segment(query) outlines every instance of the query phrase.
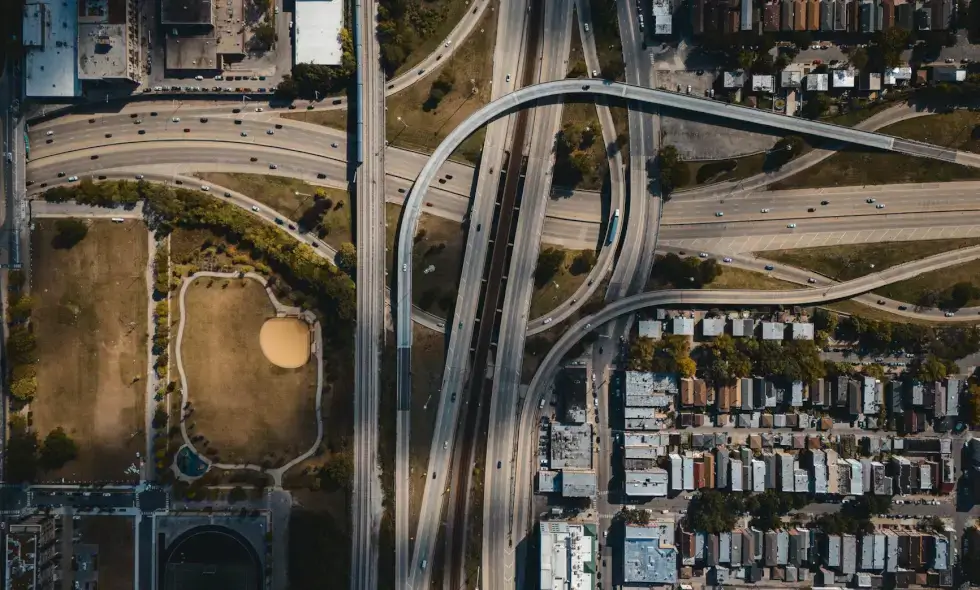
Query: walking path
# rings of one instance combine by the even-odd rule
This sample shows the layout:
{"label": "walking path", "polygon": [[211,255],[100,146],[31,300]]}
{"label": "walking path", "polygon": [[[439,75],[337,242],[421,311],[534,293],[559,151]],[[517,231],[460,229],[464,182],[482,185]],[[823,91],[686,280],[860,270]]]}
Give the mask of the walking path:
{"label": "walking path", "polygon": [[[309,449],[278,468],[265,469],[258,465],[245,463],[241,464],[214,463],[196,449],[187,433],[185,420],[181,419],[181,434],[186,446],[193,450],[210,467],[226,470],[251,470],[268,474],[272,477],[275,488],[281,488],[284,473],[297,464],[311,457],[322,442],[323,434],[322,407],[323,372],[321,327],[314,314],[296,307],[287,306],[279,302],[269,287],[266,278],[255,273],[249,272],[243,276],[257,281],[265,288],[278,316],[287,316],[300,317],[312,325],[314,333],[313,357],[317,365],[317,377],[315,406],[317,431],[316,439]],[[207,272],[202,270],[183,280],[179,296],[180,319],[175,349],[176,364],[181,383],[181,395],[182,409],[189,403],[189,388],[182,360],[182,341],[187,317],[185,299],[187,289],[196,279],[204,277],[230,279],[240,278],[242,273]]]}

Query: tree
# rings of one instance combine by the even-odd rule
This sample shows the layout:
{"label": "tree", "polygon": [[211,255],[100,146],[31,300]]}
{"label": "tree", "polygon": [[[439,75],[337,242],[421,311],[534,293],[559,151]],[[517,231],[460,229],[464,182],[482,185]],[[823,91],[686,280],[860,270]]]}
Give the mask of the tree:
{"label": "tree", "polygon": [[37,390],[37,381],[36,377],[32,376],[18,379],[12,381],[10,387],[10,394],[19,401],[24,402],[29,402],[33,400]]}
{"label": "tree", "polygon": [[86,237],[88,229],[88,225],[84,221],[77,219],[58,219],[55,224],[57,233],[52,240],[52,247],[59,249],[70,249]]}
{"label": "tree", "polygon": [[744,511],[742,496],[738,494],[731,494],[713,489],[705,489],[695,494],[688,507],[688,530],[704,531],[710,534],[732,531],[737,519]]}
{"label": "tree", "polygon": [[540,288],[547,284],[556,275],[561,271],[564,263],[565,256],[564,251],[554,248],[545,248],[540,252],[534,275],[536,287]]}
{"label": "tree", "polygon": [[962,281],[955,284],[945,292],[940,302],[940,307],[947,309],[958,309],[964,307],[971,301],[980,296],[980,290],[969,281]]}
{"label": "tree", "polygon": [[683,357],[676,359],[677,371],[681,377],[686,378],[694,377],[697,369],[696,363],[689,357]]}
{"label": "tree", "polygon": [[37,466],[38,441],[36,433],[19,428],[11,429],[6,448],[6,476],[8,483],[19,483],[32,482],[36,478]]}
{"label": "tree", "polygon": [[29,319],[33,308],[33,299],[28,295],[22,295],[15,300],[9,307],[9,312],[11,317],[11,321],[16,322],[22,322]]}
{"label": "tree", "polygon": [[78,448],[76,443],[67,434],[60,426],[50,432],[46,437],[40,451],[40,466],[45,470],[53,470],[58,469],[70,461],[75,459],[78,454]]}
{"label": "tree", "polygon": [[668,196],[677,188],[681,187],[689,182],[689,172],[687,167],[680,159],[679,153],[675,146],[671,145],[665,145],[658,151],[657,164],[659,171],[660,189],[664,196]]}
{"label": "tree", "polygon": [[769,152],[767,152],[765,164],[766,170],[773,170],[781,168],[783,165],[802,154],[805,144],[803,137],[792,135],[779,140]]}
{"label": "tree", "polygon": [[638,337],[632,344],[630,350],[630,369],[639,371],[648,370],[646,367],[652,366],[654,356],[656,353],[656,348],[654,340],[648,337]]}
{"label": "tree", "polygon": [[345,242],[340,245],[335,258],[335,264],[343,271],[352,276],[356,274],[357,258],[357,254],[356,247],[353,243]]}
{"label": "tree", "polygon": [[429,98],[423,106],[423,110],[427,111],[435,109],[444,97],[450,93],[454,88],[455,78],[452,70],[448,68],[444,68],[438,77],[432,83],[430,89]]}
{"label": "tree", "polygon": [[980,384],[976,383],[971,383],[968,388],[967,405],[968,410],[967,414],[967,418],[971,426],[976,426],[980,425]]}
{"label": "tree", "polygon": [[271,22],[265,21],[255,27],[253,31],[255,41],[262,49],[266,50],[270,49],[276,40],[276,34],[275,29]]}
{"label": "tree", "polygon": [[811,93],[808,97],[803,106],[801,111],[804,116],[811,119],[816,119],[823,115],[826,111],[830,103],[829,99],[822,93]]}
{"label": "tree", "polygon": [[574,275],[579,275],[588,273],[595,265],[597,261],[597,258],[594,251],[588,250],[584,250],[574,257],[569,270]]}
{"label": "tree", "polygon": [[330,484],[326,487],[340,488],[347,489],[351,484],[353,473],[353,463],[351,455],[347,452],[333,454],[325,464],[321,474],[321,478],[325,484]]}
{"label": "tree", "polygon": [[872,363],[864,366],[862,373],[867,376],[874,378],[880,381],[885,379],[885,370],[883,366],[877,363]]}
{"label": "tree", "polygon": [[863,72],[867,66],[869,58],[867,52],[864,48],[858,47],[851,52],[849,59],[850,64],[856,69]]}
{"label": "tree", "polygon": [[645,509],[624,507],[620,513],[624,522],[630,524],[644,526],[650,523],[650,514]]}

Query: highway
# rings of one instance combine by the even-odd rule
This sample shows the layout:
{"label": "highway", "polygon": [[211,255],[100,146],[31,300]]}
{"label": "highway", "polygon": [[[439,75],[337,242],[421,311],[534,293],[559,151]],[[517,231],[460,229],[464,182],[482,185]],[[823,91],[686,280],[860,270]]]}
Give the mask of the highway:
{"label": "highway", "polygon": [[[496,336],[496,355],[489,401],[484,465],[489,466],[484,471],[482,515],[482,574],[481,587],[491,589],[513,584],[517,572],[515,556],[507,524],[511,510],[509,494],[499,494],[494,482],[499,473],[492,465],[511,447],[506,446],[513,438],[514,414],[520,394],[520,378],[531,298],[534,288],[533,274],[537,263],[548,200],[540,197],[551,193],[555,137],[561,128],[563,103],[556,101],[529,110],[530,126],[526,144],[527,158],[520,208],[503,298],[500,304],[499,330]],[[572,3],[559,0],[545,0],[544,5],[543,24],[538,45],[540,49],[534,82],[565,79],[572,38]],[[602,264],[611,264],[613,248],[608,248]]]}
{"label": "highway", "polygon": [[[351,590],[376,590],[378,582],[379,533],[383,512],[378,438],[380,426],[378,413],[381,391],[381,360],[385,331],[384,313],[386,263],[385,250],[385,115],[384,74],[380,64],[380,50],[375,33],[377,8],[374,0],[357,0],[355,41],[358,63],[357,74],[358,122],[354,148],[348,150],[359,166],[354,170],[355,235],[357,251],[356,296],[354,424],[354,474],[352,490],[352,563],[350,585]],[[407,407],[398,403],[398,417],[407,416]],[[324,141],[313,145],[325,152],[329,149]],[[396,467],[395,478],[408,476],[398,472]]]}

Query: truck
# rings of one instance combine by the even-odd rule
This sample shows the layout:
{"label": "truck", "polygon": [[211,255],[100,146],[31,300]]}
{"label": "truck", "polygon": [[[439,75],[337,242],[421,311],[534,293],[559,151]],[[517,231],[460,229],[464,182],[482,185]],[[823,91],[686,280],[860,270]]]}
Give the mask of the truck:
{"label": "truck", "polygon": [[618,228],[620,217],[620,209],[617,208],[615,211],[612,219],[610,225],[606,241],[606,246],[612,245],[612,244],[616,238],[616,233]]}

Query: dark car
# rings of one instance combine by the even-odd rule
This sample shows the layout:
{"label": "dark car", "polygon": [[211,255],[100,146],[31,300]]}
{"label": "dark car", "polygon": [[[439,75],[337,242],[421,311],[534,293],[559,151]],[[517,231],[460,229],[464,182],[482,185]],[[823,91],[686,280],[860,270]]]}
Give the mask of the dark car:
{"label": "dark car", "polygon": [[502,462],[498,460],[497,464],[497,468],[500,469],[502,465]]}
{"label": "dark car", "polygon": [[156,116],[159,114],[156,112],[151,112],[150,115],[155,117]]}
{"label": "dark car", "polygon": [[234,108],[232,112],[236,114],[241,112],[241,109],[239,108]]}
{"label": "dark car", "polygon": [[765,265],[765,270],[770,271],[774,270],[774,269],[773,265]]}
{"label": "dark car", "polygon": [[112,136],[112,134],[110,133],[106,133],[105,136],[107,138],[111,138]]}
{"label": "dark car", "polygon": [[238,119],[236,119],[235,122],[236,125],[240,125],[242,124],[242,120]]}
{"label": "dark car", "polygon": [[227,198],[231,198],[232,196],[233,195],[229,192],[225,192],[224,191],[223,196]]}
{"label": "dark car", "polygon": [[41,183],[39,186],[42,188],[47,187],[47,183]]}
{"label": "dark car", "polygon": [[281,124],[276,124],[275,127],[277,129],[282,129],[283,127],[283,125]]}
{"label": "dark car", "polygon": [[101,175],[97,177],[99,178],[97,179],[102,180],[106,180],[107,177],[105,175]]}
{"label": "dark car", "polygon": [[184,128],[184,132],[187,133],[189,133],[191,130],[188,128]]}
{"label": "dark car", "polygon": [[201,117],[200,120],[201,123],[206,123],[208,122],[208,118],[206,117]]}
{"label": "dark car", "polygon": [[328,176],[326,174],[322,173],[318,173],[317,176],[318,179],[324,179]]}
{"label": "dark car", "polygon": [[91,118],[87,121],[91,124],[96,122],[96,120],[97,119]]}
{"label": "dark car", "polygon": [[257,161],[257,157],[252,157],[251,156],[250,161],[253,162]]}
{"label": "dark car", "polygon": [[336,105],[342,103],[342,99],[336,99],[332,101],[332,104]]}
{"label": "dark car", "polygon": [[64,172],[58,172],[57,175],[58,177],[62,177],[66,176],[66,173]]}
{"label": "dark car", "polygon": [[180,185],[184,184],[183,183],[183,181],[178,179],[179,180],[175,180],[175,184]]}
{"label": "dark car", "polygon": [[53,143],[53,139],[48,139],[47,138],[46,143],[49,144]]}
{"label": "dark car", "polygon": [[900,305],[899,307],[898,305],[898,309],[904,311],[908,309],[907,306],[903,305]]}
{"label": "dark car", "polygon": [[808,212],[815,212],[815,208],[811,207],[809,209],[808,207]]}
{"label": "dark car", "polygon": [[144,135],[146,134],[146,130],[142,129],[141,128],[138,132],[139,135]]}
{"label": "dark car", "polygon": [[825,200],[823,201],[821,201],[821,205],[825,206],[828,205],[829,205],[829,201]]}
{"label": "dark car", "polygon": [[30,186],[34,184],[36,182],[33,180],[29,180],[26,182],[26,186]]}
{"label": "dark car", "polygon": [[92,160],[95,160],[99,158],[99,156],[97,155],[93,155],[89,158]]}
{"label": "dark car", "polygon": [[139,116],[138,113],[134,113],[129,116],[132,118],[137,118]]}

